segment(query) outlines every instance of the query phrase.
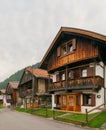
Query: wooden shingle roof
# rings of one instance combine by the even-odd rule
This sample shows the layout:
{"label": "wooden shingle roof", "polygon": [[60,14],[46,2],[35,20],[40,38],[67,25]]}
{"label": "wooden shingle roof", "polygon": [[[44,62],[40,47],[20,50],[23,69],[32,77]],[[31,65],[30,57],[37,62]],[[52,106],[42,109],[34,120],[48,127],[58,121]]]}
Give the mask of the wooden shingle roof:
{"label": "wooden shingle roof", "polygon": [[49,75],[47,71],[45,70],[39,69],[29,68],[29,67],[25,69],[37,77],[40,77],[49,78]]}
{"label": "wooden shingle roof", "polygon": [[13,82],[9,82],[7,86],[8,87],[9,86],[14,89],[17,89],[19,84],[19,82],[17,81],[11,81]]}

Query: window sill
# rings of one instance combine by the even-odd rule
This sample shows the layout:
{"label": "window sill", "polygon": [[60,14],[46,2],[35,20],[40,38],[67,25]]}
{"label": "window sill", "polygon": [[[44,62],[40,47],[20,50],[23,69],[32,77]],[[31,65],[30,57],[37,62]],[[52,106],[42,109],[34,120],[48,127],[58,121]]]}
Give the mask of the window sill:
{"label": "window sill", "polygon": [[91,105],[81,105],[85,107],[87,106],[88,107],[94,107]]}
{"label": "window sill", "polygon": [[69,55],[75,53],[74,49],[72,52],[69,52],[65,54],[63,54],[60,56],[57,57],[60,58],[61,58]]}

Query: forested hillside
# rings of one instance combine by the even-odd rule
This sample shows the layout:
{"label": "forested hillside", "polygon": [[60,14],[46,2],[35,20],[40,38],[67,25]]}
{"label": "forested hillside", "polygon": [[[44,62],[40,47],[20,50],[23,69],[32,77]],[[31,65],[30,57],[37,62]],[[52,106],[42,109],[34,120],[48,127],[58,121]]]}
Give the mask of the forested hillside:
{"label": "forested hillside", "polygon": [[[6,88],[6,87],[8,83],[8,82],[13,81],[20,81],[20,79],[23,73],[25,68],[22,69],[18,71],[14,74],[12,75],[8,78],[2,82],[0,82],[0,89]],[[40,63],[37,63],[33,65],[30,67],[37,68],[38,68],[39,64]]]}

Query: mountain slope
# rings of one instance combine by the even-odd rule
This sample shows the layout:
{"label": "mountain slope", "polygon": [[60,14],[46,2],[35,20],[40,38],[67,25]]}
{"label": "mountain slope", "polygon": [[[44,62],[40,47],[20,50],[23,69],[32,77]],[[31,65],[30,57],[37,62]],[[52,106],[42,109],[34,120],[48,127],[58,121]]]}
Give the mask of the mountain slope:
{"label": "mountain slope", "polygon": [[[24,68],[20,70],[15,73],[8,78],[2,82],[0,82],[0,89],[2,89],[6,88],[6,87],[8,83],[8,82],[13,81],[20,81],[20,79],[23,73],[25,68]],[[39,64],[40,63],[37,63],[31,66],[29,67],[38,68]]]}

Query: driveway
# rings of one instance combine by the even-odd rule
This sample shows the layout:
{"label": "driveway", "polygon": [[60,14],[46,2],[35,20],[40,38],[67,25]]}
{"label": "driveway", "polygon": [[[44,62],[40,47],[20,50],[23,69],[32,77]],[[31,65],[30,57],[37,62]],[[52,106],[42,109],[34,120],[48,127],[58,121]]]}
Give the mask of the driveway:
{"label": "driveway", "polygon": [[0,130],[91,130],[86,128],[75,127],[74,125],[68,124],[63,123],[54,121],[54,120],[41,117],[31,115],[26,113],[22,113],[15,111],[13,111],[9,109],[5,108],[6,109],[0,109]]}

